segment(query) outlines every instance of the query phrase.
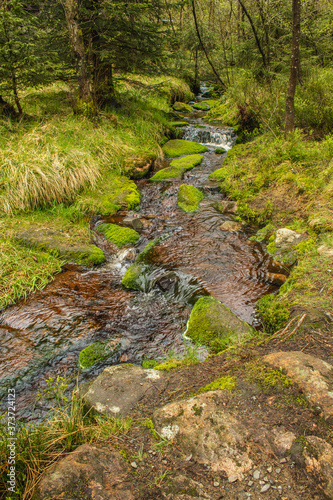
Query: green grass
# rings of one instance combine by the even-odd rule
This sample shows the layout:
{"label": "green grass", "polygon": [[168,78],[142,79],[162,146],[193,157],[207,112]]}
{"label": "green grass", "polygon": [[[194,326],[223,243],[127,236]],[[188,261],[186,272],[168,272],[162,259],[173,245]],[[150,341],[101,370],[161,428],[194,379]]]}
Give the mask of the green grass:
{"label": "green grass", "polygon": [[191,155],[176,159],[175,159],[170,162],[170,166],[173,167],[180,167],[185,169],[186,171],[191,169],[198,165],[202,162],[203,158],[203,156],[199,154],[193,154],[195,155]]}
{"label": "green grass", "polygon": [[178,196],[178,206],[186,212],[193,212],[199,209],[200,205],[200,201],[204,198],[204,194],[198,189],[193,186],[183,184],[179,187]]}
{"label": "green grass", "polygon": [[135,244],[139,240],[140,236],[136,231],[130,228],[122,227],[115,224],[107,224],[106,223],[98,225],[98,231],[103,233],[107,239],[111,241],[119,248],[121,248],[126,245]]}
{"label": "green grass", "polygon": [[[0,494],[9,499],[18,500],[25,498],[31,498],[40,479],[42,474],[48,470],[57,460],[60,456],[74,450],[83,443],[109,441],[120,435],[127,434],[133,422],[129,419],[112,418],[104,415],[93,414],[86,411],[82,400],[77,391],[74,391],[69,401],[64,397],[49,416],[39,425],[16,423],[16,461],[15,465],[16,477],[16,493],[8,496],[7,482],[8,478],[7,467],[0,468]],[[7,464],[9,438],[5,420],[0,423],[3,438],[0,444],[0,464]]]}
{"label": "green grass", "polygon": [[184,155],[188,155],[207,152],[208,148],[207,147],[195,142],[178,139],[174,139],[167,142],[162,148],[163,151],[166,157],[178,157]]}
{"label": "green grass", "polygon": [[235,385],[235,377],[227,376],[222,376],[198,390],[197,393],[202,393],[210,391],[218,390],[222,390],[231,391],[234,389]]}

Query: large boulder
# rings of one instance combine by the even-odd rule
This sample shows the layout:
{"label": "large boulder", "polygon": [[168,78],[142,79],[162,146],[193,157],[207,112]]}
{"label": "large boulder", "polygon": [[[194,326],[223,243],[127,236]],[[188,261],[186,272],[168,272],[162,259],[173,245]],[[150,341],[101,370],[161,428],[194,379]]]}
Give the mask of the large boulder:
{"label": "large boulder", "polygon": [[249,456],[248,441],[250,433],[246,427],[225,409],[226,396],[223,390],[209,392],[190,399],[169,404],[155,411],[153,418],[157,432],[165,439],[174,441],[181,450],[188,455],[192,455],[193,459],[199,463],[209,465],[213,471],[223,472],[230,478],[242,479],[245,472],[249,471],[252,466],[252,462]]}
{"label": "large boulder", "polygon": [[185,334],[194,341],[209,346],[215,350],[220,350],[231,342],[251,337],[253,330],[250,325],[236,317],[228,308],[215,298],[211,297],[201,297],[195,304],[190,316]]}
{"label": "large boulder", "polygon": [[34,497],[35,500],[53,500],[57,499],[72,500],[135,500],[137,497],[130,473],[130,468],[120,453],[107,447],[95,446],[87,444],[83,444],[74,451],[54,465],[45,475],[42,480]]}
{"label": "large boulder", "polygon": [[145,369],[140,366],[129,364],[122,364],[106,368],[94,381],[84,395],[84,400],[86,404],[97,412],[113,416],[126,416],[136,405],[143,396],[150,392],[152,393],[157,390],[158,384],[162,381],[163,373],[157,370],[151,369]]}
{"label": "large boulder", "polygon": [[300,351],[291,351],[289,352],[278,352],[269,354],[263,358],[264,362],[275,368],[283,369],[286,373],[302,390],[309,401],[322,408],[323,414],[325,418],[333,418],[333,366],[326,362],[313,356],[304,353]]}

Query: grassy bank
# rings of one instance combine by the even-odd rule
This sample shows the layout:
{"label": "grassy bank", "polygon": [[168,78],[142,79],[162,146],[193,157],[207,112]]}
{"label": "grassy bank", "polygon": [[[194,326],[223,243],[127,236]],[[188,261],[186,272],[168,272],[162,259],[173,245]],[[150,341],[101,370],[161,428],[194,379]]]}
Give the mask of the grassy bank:
{"label": "grassy bank", "polygon": [[19,123],[4,118],[0,120],[0,160],[2,167],[0,182],[0,309],[31,291],[44,286],[66,261],[86,265],[98,264],[104,260],[103,252],[92,244],[88,221],[93,214],[111,214],[122,208],[136,209],[140,201],[140,196],[134,183],[128,177],[141,175],[141,168],[161,155],[160,145],[173,130],[168,114],[170,103],[179,98],[189,99],[191,94],[186,84],[179,80],[165,76],[150,78],[116,75],[118,105],[114,109],[102,111],[98,117],[91,118],[73,113],[71,106],[71,89],[63,84],[56,84],[38,91],[27,91],[22,99],[25,115]]}

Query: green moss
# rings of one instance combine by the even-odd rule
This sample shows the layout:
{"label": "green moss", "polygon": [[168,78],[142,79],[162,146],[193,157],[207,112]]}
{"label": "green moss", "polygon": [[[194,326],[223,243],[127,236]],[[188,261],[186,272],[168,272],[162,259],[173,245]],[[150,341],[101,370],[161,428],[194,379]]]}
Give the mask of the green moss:
{"label": "green moss", "polygon": [[123,246],[136,243],[140,237],[138,233],[133,229],[119,226],[115,224],[105,224],[98,225],[98,231],[103,233],[107,239],[111,241],[119,248],[123,247]]}
{"label": "green moss", "polygon": [[202,103],[197,103],[192,105],[193,108],[197,110],[206,111],[207,111],[211,108],[210,107],[206,102],[200,102]]}
{"label": "green moss", "polygon": [[196,342],[211,347],[213,351],[218,352],[232,343],[239,343],[251,337],[253,333],[252,328],[246,323],[238,319],[228,308],[215,298],[211,297],[202,297],[195,303],[188,322],[186,335]]}
{"label": "green moss", "polygon": [[274,234],[270,236],[268,245],[267,246],[267,251],[270,255],[274,256],[276,254],[277,250],[277,248],[275,242],[275,236]]}
{"label": "green moss", "polygon": [[186,212],[192,212],[198,210],[200,205],[200,201],[204,198],[204,194],[198,189],[193,186],[183,184],[179,187],[178,196],[178,206]]}
{"label": "green moss", "polygon": [[155,427],[153,421],[150,419],[148,418],[140,422],[140,425],[150,430],[154,438],[159,440],[160,438],[155,429]]}
{"label": "green moss", "polygon": [[189,124],[189,122],[183,121],[177,121],[175,122],[171,122],[168,124],[172,127],[181,127],[188,126]]}
{"label": "green moss", "polygon": [[223,154],[228,153],[226,152],[228,151],[223,148],[216,148],[214,152],[216,153],[214,154]]}
{"label": "green moss", "polygon": [[198,129],[206,128],[206,126],[204,125],[199,124],[195,124],[194,127]]}
{"label": "green moss", "polygon": [[142,367],[146,369],[150,369],[155,367],[158,364],[156,360],[152,359],[143,359],[142,362]]}
{"label": "green moss", "polygon": [[150,268],[147,266],[141,263],[136,262],[130,266],[126,272],[122,279],[122,284],[125,288],[129,289],[138,290],[142,290],[142,282],[141,275]]}
{"label": "green moss", "polygon": [[185,171],[183,168],[179,167],[170,167],[172,166],[165,168],[156,172],[154,176],[149,179],[151,181],[161,181],[174,178],[181,178],[183,175]]}
{"label": "green moss", "polygon": [[152,254],[153,249],[157,246],[164,242],[165,240],[169,238],[170,234],[167,233],[150,241],[140,253],[135,261],[136,263],[143,262],[147,263]]}
{"label": "green moss", "polygon": [[197,359],[191,358],[185,356],[184,358],[180,359],[170,359],[156,365],[155,366],[154,368],[161,371],[165,371],[167,372],[180,367],[184,367],[189,366],[193,364],[197,364],[198,363]]}
{"label": "green moss", "polygon": [[99,341],[92,344],[81,351],[79,357],[79,364],[82,369],[86,369],[91,367],[96,364],[101,362],[109,357],[114,356],[119,349],[119,344],[114,345],[108,341]]}
{"label": "green moss", "polygon": [[223,181],[227,178],[229,174],[228,170],[224,167],[221,168],[216,170],[209,175],[209,178],[213,180],[222,181]]}
{"label": "green moss", "polygon": [[185,103],[180,102],[176,102],[173,104],[173,108],[175,111],[184,112],[192,112],[192,110],[191,106]]}
{"label": "green moss", "polygon": [[167,142],[162,148],[163,151],[166,157],[176,157],[184,155],[190,155],[192,154],[203,153],[209,150],[207,147],[195,142],[188,141],[179,139],[175,139]]}
{"label": "green moss", "polygon": [[234,389],[235,385],[235,377],[227,376],[222,376],[210,383],[203,387],[199,389],[198,393],[203,393],[208,391],[221,390],[231,391]]}
{"label": "green moss", "polygon": [[255,382],[259,384],[262,388],[265,393],[269,393],[273,389],[277,389],[279,390],[288,388],[293,385],[293,381],[285,375],[283,374],[282,370],[275,370],[265,365],[255,363],[247,366],[247,374],[248,372],[247,380],[251,382]]}
{"label": "green moss", "polygon": [[203,156],[199,154],[194,154],[196,155],[191,155],[176,159],[172,160],[170,164],[171,167],[178,167],[182,168],[186,171],[191,169],[198,165],[202,162]]}
{"label": "green moss", "polygon": [[201,415],[203,411],[203,407],[198,407],[196,404],[191,408],[195,416],[201,416]]}
{"label": "green moss", "polygon": [[[68,259],[73,261],[78,264],[90,267],[91,266],[100,264],[105,262],[105,256],[103,251],[99,248],[94,245],[90,245],[77,250],[68,251],[67,256]],[[67,254],[63,254],[64,256]]]}
{"label": "green moss", "polygon": [[117,176],[112,172],[108,172],[103,176],[94,189],[86,190],[82,195],[78,196],[74,206],[81,213],[91,215],[95,214],[106,215],[116,213],[120,208],[136,209],[140,203],[140,194],[135,183],[126,177]]}
{"label": "green moss", "polygon": [[278,330],[284,327],[287,323],[290,317],[290,313],[285,304],[275,295],[266,295],[257,302],[257,310],[262,323],[266,332],[273,333]]}
{"label": "green moss", "polygon": [[[261,242],[266,240],[269,235],[270,235],[271,238],[271,233],[274,232],[274,225],[271,223],[269,223],[269,224],[262,228],[258,230],[254,237],[250,237],[251,242],[252,241],[256,241]],[[274,235],[273,238],[274,240]]]}

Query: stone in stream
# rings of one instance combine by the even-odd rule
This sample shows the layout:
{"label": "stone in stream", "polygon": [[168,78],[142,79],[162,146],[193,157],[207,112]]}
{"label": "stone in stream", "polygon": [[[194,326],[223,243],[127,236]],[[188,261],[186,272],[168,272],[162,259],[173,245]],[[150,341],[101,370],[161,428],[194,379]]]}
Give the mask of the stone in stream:
{"label": "stone in stream", "polygon": [[130,472],[130,467],[118,451],[114,450],[108,446],[95,446],[87,444],[83,444],[64,458],[59,461],[50,469],[46,473],[42,479],[34,497],[35,500],[53,500],[57,499],[72,500],[82,499],[89,500],[133,500],[138,499]]}
{"label": "stone in stream", "polygon": [[85,403],[96,411],[102,413],[112,416],[122,417],[127,415],[136,405],[141,398],[148,393],[152,393],[157,390],[156,388],[162,381],[163,373],[157,370],[151,369],[145,369],[140,366],[129,364],[123,364],[108,367],[95,379],[84,396]]}
{"label": "stone in stream", "polygon": [[137,217],[129,215],[128,215],[122,220],[122,224],[126,227],[134,229],[136,231],[138,231],[142,229],[143,227],[143,222]]}
{"label": "stone in stream", "polygon": [[97,226],[97,230],[104,235],[107,240],[112,241],[117,248],[121,248],[126,245],[130,245],[134,244],[139,240],[140,236],[135,230],[127,227],[122,227],[115,224],[103,223]]}
{"label": "stone in stream", "polygon": [[197,154],[192,154],[194,155],[189,155],[179,158],[177,158],[171,161],[170,164],[171,167],[180,167],[184,169],[185,169],[185,171],[189,170],[193,168],[201,163],[203,159],[203,155]]}
{"label": "stone in stream", "polygon": [[188,323],[185,335],[195,341],[211,347],[215,350],[220,350],[227,345],[230,340],[243,340],[252,336],[253,330],[251,326],[238,318],[223,304],[215,298],[211,297],[201,297],[195,304],[192,310]]}
{"label": "stone in stream", "polygon": [[264,357],[263,361],[273,367],[284,370],[288,376],[300,387],[309,401],[322,408],[323,414],[326,419],[333,417],[333,365],[313,356],[304,353],[300,351],[291,351],[287,352],[280,352],[272,353]]}
{"label": "stone in stream", "polygon": [[202,464],[209,465],[214,472],[221,471],[225,472],[228,477],[242,479],[244,473],[251,469],[252,463],[248,453],[248,440],[250,432],[238,419],[225,410],[226,395],[223,390],[209,392],[187,400],[171,403],[154,412],[153,417],[157,432],[165,439],[174,440],[178,447],[187,455],[191,454],[194,460]]}
{"label": "stone in stream", "polygon": [[267,247],[267,251],[269,254],[274,256],[275,260],[282,262],[288,263],[290,264],[294,262],[296,258],[295,253],[295,246],[308,238],[308,236],[291,230],[287,228],[281,228],[276,231],[274,235],[270,237],[269,241],[269,245]]}
{"label": "stone in stream", "polygon": [[200,190],[195,187],[190,185],[183,184],[179,187],[178,196],[178,206],[186,212],[192,212],[198,210],[200,206],[200,201],[204,198],[204,194]]}
{"label": "stone in stream", "polygon": [[176,101],[172,106],[175,111],[184,112],[192,112],[192,110],[191,106],[185,103],[180,102]]}
{"label": "stone in stream", "polygon": [[218,201],[215,206],[218,211],[222,213],[227,213],[236,214],[238,205],[237,206],[237,202],[230,200],[223,200],[219,202]]}
{"label": "stone in stream", "polygon": [[132,179],[140,179],[148,173],[152,167],[157,156],[155,152],[145,152],[134,155],[131,155],[124,159],[124,170],[126,175]]}
{"label": "stone in stream", "polygon": [[220,230],[225,231],[238,231],[242,229],[242,224],[238,222],[232,221],[224,221],[219,227]]}

